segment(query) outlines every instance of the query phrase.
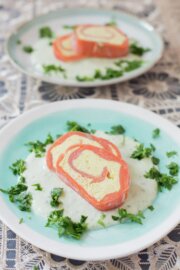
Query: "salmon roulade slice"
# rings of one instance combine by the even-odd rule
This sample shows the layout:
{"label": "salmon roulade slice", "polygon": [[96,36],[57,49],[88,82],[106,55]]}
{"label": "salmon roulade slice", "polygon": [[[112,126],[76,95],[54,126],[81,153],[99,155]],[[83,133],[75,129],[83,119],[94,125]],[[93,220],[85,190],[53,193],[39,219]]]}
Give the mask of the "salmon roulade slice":
{"label": "salmon roulade slice", "polygon": [[128,167],[125,161],[124,161],[110,152],[103,148],[101,148],[91,145],[81,145],[72,147],[67,150],[64,156],[59,158],[56,165],[57,167],[57,172],[61,180],[65,182],[68,185],[81,196],[97,209],[103,211],[107,211],[115,208],[120,207],[126,198],[128,193],[130,182]]}
{"label": "salmon roulade slice", "polygon": [[67,150],[73,146],[80,146],[85,144],[88,145],[92,145],[101,148],[105,149],[110,152],[115,156],[121,159],[121,155],[120,152],[116,146],[112,143],[105,139],[98,137],[94,136],[94,135],[76,131],[72,131],[66,133],[57,139],[51,146],[48,150],[46,155],[46,159],[47,165],[50,170],[56,171],[56,165],[57,161],[60,157],[64,156]]}
{"label": "salmon roulade slice", "polygon": [[125,56],[128,54],[129,46],[129,42],[127,37],[122,31],[117,28],[113,26],[94,25],[91,24],[87,25],[80,25],[75,28],[75,37],[74,35],[75,40],[74,44],[76,52],[83,55],[89,57],[112,58],[116,58],[120,57]]}
{"label": "salmon roulade slice", "polygon": [[75,50],[72,45],[74,37],[73,36],[75,35],[71,34],[69,34],[67,35],[61,36],[56,39],[53,43],[53,49],[55,57],[58,59],[66,62],[71,61],[79,60],[85,57],[80,53]]}

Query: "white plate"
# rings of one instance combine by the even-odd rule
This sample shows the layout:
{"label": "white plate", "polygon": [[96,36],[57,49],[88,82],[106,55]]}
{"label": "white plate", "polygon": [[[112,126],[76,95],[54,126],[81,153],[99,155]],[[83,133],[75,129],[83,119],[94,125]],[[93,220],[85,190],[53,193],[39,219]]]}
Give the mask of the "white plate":
{"label": "white plate", "polygon": [[[6,49],[12,63],[20,70],[30,76],[52,83],[69,86],[87,87],[107,85],[129,80],[142,74],[151,68],[161,57],[163,49],[163,43],[161,38],[151,25],[135,17],[122,12],[106,10],[89,9],[61,9],[38,17],[20,26],[15,33],[11,34],[7,41]],[[50,75],[45,75],[42,70],[41,62],[47,59],[47,55],[50,55],[50,59],[54,59],[58,65],[59,61],[54,58],[51,47],[46,45],[48,51],[44,53],[44,43],[40,49],[39,48],[40,54],[38,57],[39,65],[35,60],[31,54],[25,53],[22,49],[22,45],[17,45],[17,40],[21,40],[23,44],[31,45],[33,48],[39,39],[38,34],[39,29],[44,26],[50,26],[56,34],[63,34],[63,25],[76,25],[84,23],[104,24],[108,22],[112,19],[116,21],[117,25],[127,34],[129,38],[138,40],[142,46],[150,48],[152,50],[143,56],[144,64],[139,68],[133,71],[126,73],[121,77],[104,81],[99,80],[88,82],[78,82],[72,74],[76,74],[78,69],[84,75],[89,74],[89,70],[92,65],[92,73],[97,67],[97,59],[93,59],[78,61],[78,63],[71,63],[68,78],[63,78],[63,76],[58,74]],[[100,65],[108,60],[101,59]],[[37,53],[37,47],[36,49],[34,55]],[[48,60],[46,64],[50,64]],[[110,64],[106,64],[108,68]],[[49,41],[46,42],[48,45]]]}

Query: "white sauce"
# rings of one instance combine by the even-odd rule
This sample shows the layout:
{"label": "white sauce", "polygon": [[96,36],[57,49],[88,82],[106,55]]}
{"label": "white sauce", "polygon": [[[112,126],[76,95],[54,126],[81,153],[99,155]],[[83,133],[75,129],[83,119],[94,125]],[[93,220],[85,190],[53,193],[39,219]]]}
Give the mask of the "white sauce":
{"label": "white sauce", "polygon": [[[31,55],[31,60],[33,64],[33,65],[37,71],[44,74],[43,67],[43,65],[59,65],[63,67],[66,71],[67,78],[71,79],[75,79],[77,75],[82,76],[93,76],[96,69],[97,70],[98,69],[105,73],[106,69],[107,68],[111,68],[119,70],[119,69],[114,63],[119,60],[118,59],[118,58],[114,59],[102,58],[87,58],[82,60],[70,62],[64,62],[57,59],[54,55],[53,51],[52,46],[49,45],[50,40],[45,38],[37,41],[37,43],[33,46],[34,50],[34,51]],[[52,73],[48,73],[47,75],[52,76],[57,76],[63,79],[64,79],[63,74],[60,72],[57,73],[53,72]],[[124,59],[139,59],[139,58],[135,56],[130,55],[128,56],[123,58]]]}
{"label": "white sauce", "polygon": [[[33,198],[32,205],[32,211],[38,215],[46,219],[51,211],[55,210],[57,209],[50,206],[50,202],[51,198],[50,194],[53,188],[60,187],[64,188],[64,194],[61,198],[64,210],[64,215],[71,217],[75,221],[79,221],[81,215],[88,216],[88,227],[91,228],[101,227],[97,222],[102,215],[102,211],[97,210],[73,190],[61,181],[61,179],[54,173],[47,168],[45,158],[36,158],[33,153],[26,158],[27,165],[27,169],[24,174],[28,186],[28,190],[32,193]],[[95,134],[97,136],[104,137],[118,146],[124,159],[128,163],[131,177],[131,184],[128,197],[122,207],[126,209],[130,212],[135,214],[140,210],[142,211],[152,204],[157,194],[157,186],[156,181],[144,178],[144,175],[153,165],[150,158],[140,160],[131,159],[130,156],[138,143],[133,140],[133,139],[119,135],[108,135],[100,131]],[[106,216],[103,222],[108,226],[118,223],[112,220],[111,216],[117,214],[117,209],[104,212]],[[34,186],[31,185],[39,183],[43,189],[42,191],[36,191]]]}

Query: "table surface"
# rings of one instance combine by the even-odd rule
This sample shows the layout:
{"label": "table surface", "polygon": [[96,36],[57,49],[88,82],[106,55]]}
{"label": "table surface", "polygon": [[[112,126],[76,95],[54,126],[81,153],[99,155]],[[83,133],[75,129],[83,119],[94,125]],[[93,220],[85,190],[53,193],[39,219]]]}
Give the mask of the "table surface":
{"label": "table surface", "polygon": [[[180,63],[178,58],[180,54],[179,45],[180,38],[179,37],[180,24],[178,20],[180,13],[180,1],[158,0],[139,0],[137,5],[134,0],[90,0],[63,0],[59,1],[45,0],[40,0],[36,1],[36,11],[33,7],[33,1],[13,0],[5,0],[4,5],[0,5],[0,63],[0,128],[25,111],[33,107],[50,102],[66,99],[85,98],[101,98],[118,100],[139,105],[155,112],[170,120],[176,125],[180,127]],[[7,37],[10,31],[25,21],[32,18],[34,11],[37,14],[44,13],[59,7],[71,7],[78,6],[105,7],[111,9],[122,10],[136,15],[152,24],[163,37],[165,45],[165,51],[163,57],[156,66],[144,75],[125,83],[99,88],[71,88],[54,85],[30,78],[18,72],[10,63],[7,56],[4,51],[4,41]],[[108,261],[92,262],[77,261],[53,255],[43,251],[33,246],[17,236],[13,232],[0,222],[0,270],[28,270],[33,269],[37,265],[39,269],[48,270],[57,270],[61,269],[68,270],[74,269],[89,270],[114,270],[118,269],[127,270],[141,269],[146,270],[160,270],[180,269],[180,224],[170,233],[164,238],[152,246],[138,253],[128,257],[119,259],[113,259]],[[169,30],[168,24],[172,27]]]}

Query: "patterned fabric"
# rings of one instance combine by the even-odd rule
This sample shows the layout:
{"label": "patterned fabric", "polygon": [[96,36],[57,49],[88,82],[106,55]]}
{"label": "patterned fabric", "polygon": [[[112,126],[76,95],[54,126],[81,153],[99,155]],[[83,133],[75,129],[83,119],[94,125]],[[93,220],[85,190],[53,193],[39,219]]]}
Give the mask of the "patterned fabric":
{"label": "patterned fabric", "polygon": [[[83,98],[101,98],[119,100],[139,105],[149,109],[167,118],[180,127],[180,65],[175,54],[172,54],[172,49],[176,41],[169,37],[166,28],[163,24],[164,19],[163,14],[160,15],[159,10],[164,10],[166,6],[165,4],[168,0],[159,1],[145,0],[139,0],[137,5],[134,0],[90,0],[68,0],[54,1],[50,0],[26,1],[20,0],[16,1],[12,0],[6,0],[4,5],[0,4],[0,59],[1,63],[0,68],[0,127],[2,127],[10,121],[32,107],[38,106],[45,103],[66,99]],[[38,14],[66,6],[64,7],[80,6],[103,7],[130,12],[144,19],[154,25],[164,38],[165,46],[165,50],[164,55],[160,62],[151,70],[144,75],[125,83],[104,87],[84,89],[63,87],[42,82],[28,77],[18,72],[10,63],[4,51],[4,41],[9,33],[24,21],[31,18],[35,12]],[[9,229],[4,224],[0,223],[0,270],[29,270],[37,266],[42,270],[58,270],[62,269],[67,270],[75,269],[88,270],[114,270],[118,269],[125,270],[176,270],[180,269],[180,225],[178,226],[164,238],[152,246],[138,253],[125,258],[96,262],[87,262],[68,259],[47,253],[35,247],[18,237]],[[176,16],[178,19],[180,14],[176,8]],[[159,9],[159,4],[163,2],[163,8]],[[37,6],[32,6],[35,1]],[[167,15],[170,16],[168,9]]]}

